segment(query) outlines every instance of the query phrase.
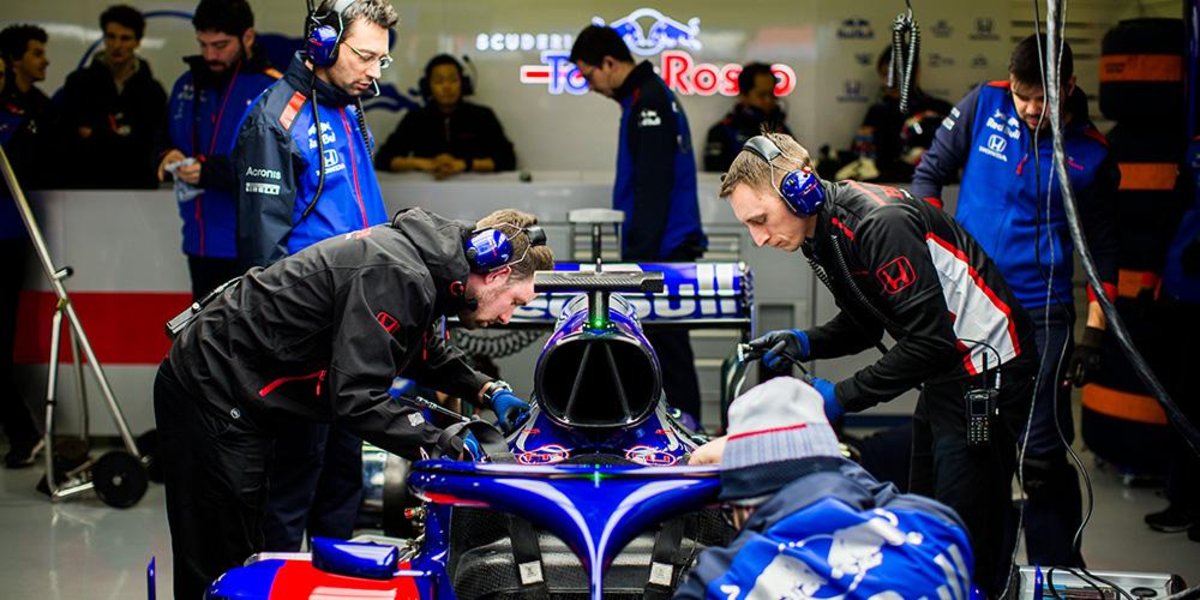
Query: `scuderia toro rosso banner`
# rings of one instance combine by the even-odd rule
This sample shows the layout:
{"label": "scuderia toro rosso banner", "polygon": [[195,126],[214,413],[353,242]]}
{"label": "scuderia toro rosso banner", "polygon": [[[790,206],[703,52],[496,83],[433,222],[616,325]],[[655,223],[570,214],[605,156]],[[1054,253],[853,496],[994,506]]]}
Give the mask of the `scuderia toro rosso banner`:
{"label": "scuderia toro rosso banner", "polygon": [[[739,63],[715,64],[696,61],[691,52],[702,50],[700,18],[691,18],[685,23],[672,18],[652,8],[640,8],[621,18],[607,23],[600,17],[593,17],[593,24],[610,26],[622,36],[636,60],[659,56],[658,72],[668,86],[676,95],[713,95],[736,96],[739,92],[737,79],[743,68]],[[546,86],[549,93],[555,95],[563,94],[582,95],[588,91],[587,83],[575,65],[569,62],[570,47],[546,49],[541,52],[541,65],[525,65],[520,68],[520,81],[525,84]],[[777,63],[770,66],[777,79],[775,94],[779,97],[788,96],[796,87],[796,73],[789,65]]]}

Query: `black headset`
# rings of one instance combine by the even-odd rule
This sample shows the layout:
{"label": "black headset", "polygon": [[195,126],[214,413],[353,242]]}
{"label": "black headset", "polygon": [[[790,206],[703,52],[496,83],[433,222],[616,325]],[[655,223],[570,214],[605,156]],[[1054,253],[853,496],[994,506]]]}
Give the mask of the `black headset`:
{"label": "black headset", "polygon": [[310,62],[317,67],[329,67],[336,63],[345,28],[342,15],[356,0],[335,0],[328,10],[318,12],[312,0],[307,0],[308,10],[305,26],[305,44],[304,51]]}
{"label": "black headset", "polygon": [[[437,66],[451,63],[458,71],[461,83],[461,96],[465,97],[474,94],[474,82],[472,77],[466,73],[463,63],[452,55],[443,53],[435,56],[429,60],[424,68],[424,73],[418,82],[418,88],[420,95],[428,101],[433,96],[432,92],[431,81],[432,70]],[[463,60],[470,64],[469,58],[464,54]]]}

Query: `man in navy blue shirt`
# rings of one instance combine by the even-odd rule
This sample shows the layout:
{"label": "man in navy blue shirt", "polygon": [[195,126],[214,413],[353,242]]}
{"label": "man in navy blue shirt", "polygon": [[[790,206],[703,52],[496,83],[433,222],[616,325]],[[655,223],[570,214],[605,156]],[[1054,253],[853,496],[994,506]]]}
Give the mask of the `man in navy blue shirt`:
{"label": "man in navy blue shirt", "polygon": [[[1018,44],[1011,57],[1008,80],[984,83],[967,95],[947,116],[914,174],[912,192],[940,206],[941,188],[963,171],[955,217],[991,257],[1034,322],[1041,364],[1023,470],[1028,500],[1026,507],[1027,544],[1031,563],[1079,566],[1084,562],[1072,540],[1081,520],[1081,500],[1077,474],[1067,460],[1065,444],[1072,442],[1074,431],[1067,377],[1080,386],[1097,363],[1106,320],[1090,288],[1086,331],[1071,355],[1074,314],[1072,285],[1073,251],[1057,177],[1054,172],[1050,114],[1045,102],[1038,37],[1031,35]],[[1076,196],[1084,231],[1109,297],[1115,297],[1117,239],[1115,228],[1115,194],[1121,177],[1104,138],[1088,119],[1086,95],[1075,85],[1071,48],[1064,44],[1061,66],[1066,169]]]}
{"label": "man in navy blue shirt", "polygon": [[175,82],[168,104],[167,123],[164,133],[169,138],[158,167],[158,178],[162,180],[168,167],[174,167],[173,176],[187,186],[177,186],[184,252],[187,256],[194,300],[200,299],[217,286],[243,273],[245,266],[238,261],[236,249],[236,175],[229,157],[243,114],[261,92],[282,76],[269,65],[264,52],[255,52],[254,14],[246,0],[202,0],[197,7],[192,20],[201,54],[184,58],[190,69]]}
{"label": "man in navy blue shirt", "polygon": [[[569,58],[577,67],[593,91],[617,101],[622,109],[612,206],[627,215],[622,229],[622,259],[628,261],[693,261],[703,254],[708,242],[700,224],[697,192],[696,165],[687,118],[677,100],[648,61],[635,64],[628,47],[616,31],[608,27],[593,25],[586,28],[577,36]],[[646,335],[663,362],[664,390],[671,405],[700,420],[700,396],[692,349],[686,332],[658,332]]]}

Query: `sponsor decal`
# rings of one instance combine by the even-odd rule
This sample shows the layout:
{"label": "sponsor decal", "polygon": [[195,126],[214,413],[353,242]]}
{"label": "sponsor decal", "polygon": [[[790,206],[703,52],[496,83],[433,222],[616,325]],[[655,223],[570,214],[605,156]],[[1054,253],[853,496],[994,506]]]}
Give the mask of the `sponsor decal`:
{"label": "sponsor decal", "polygon": [[853,17],[842,20],[837,30],[837,37],[840,39],[858,39],[865,40],[874,38],[874,33],[869,21],[863,18]]}
{"label": "sponsor decal", "polygon": [[837,101],[841,103],[852,103],[867,102],[868,98],[863,92],[863,82],[860,80],[844,80],[843,93],[837,97]]}
{"label": "sponsor decal", "polygon": [[900,256],[885,264],[876,271],[876,276],[886,293],[895,294],[909,287],[916,282],[917,277],[910,261],[904,256]]}
{"label": "sponsor decal", "polygon": [[380,324],[389,334],[394,332],[400,325],[398,320],[391,315],[381,310],[375,317]]}
{"label": "sponsor decal", "polygon": [[563,446],[558,444],[549,444],[518,453],[515,456],[518,463],[525,465],[542,465],[558,463],[569,458],[571,454],[569,450]]}
{"label": "sponsor decal", "polygon": [[855,62],[862,66],[870,66],[874,58],[872,54],[867,52],[854,53]]}
{"label": "sponsor decal", "polygon": [[985,69],[989,67],[989,62],[986,56],[982,54],[978,54],[971,58],[970,68]]}
{"label": "sponsor decal", "polygon": [[[322,120],[321,125],[321,145],[329,145],[335,143],[337,139],[332,125]],[[309,145],[309,149],[314,149],[318,148],[318,143],[316,139],[316,130],[315,125],[310,125],[308,131]]]}
{"label": "sponsor decal", "polygon": [[972,40],[981,41],[994,41],[999,39],[999,35],[995,31],[995,21],[990,17],[980,17],[975,19],[975,31],[968,37]]}
{"label": "sponsor decal", "polygon": [[953,27],[944,19],[940,19],[930,29],[934,37],[939,38],[947,38],[951,36],[953,32]]}
{"label": "sponsor decal", "polygon": [[247,182],[245,185],[245,191],[248,193],[254,193],[270,195],[279,195],[281,191],[281,185],[252,182]]}
{"label": "sponsor decal", "polygon": [[324,149],[322,164],[326,175],[344,170],[346,168],[346,164],[340,160],[340,153],[335,149]]}
{"label": "sponsor decal", "polygon": [[951,67],[957,63],[953,57],[943,54],[934,52],[936,53],[930,53],[929,60],[930,67],[934,68]]}
{"label": "sponsor decal", "polygon": [[278,181],[281,180],[281,172],[277,170],[249,166],[244,176],[251,177],[257,177],[270,179]]}
{"label": "sponsor decal", "polygon": [[1014,116],[1005,113],[998,108],[993,113],[984,124],[987,128],[997,132],[1002,133],[1015,140],[1020,139],[1022,122]]}
{"label": "sponsor decal", "polygon": [[986,146],[978,146],[978,150],[984,154],[1007,163],[1007,156],[1003,153],[1007,146],[1008,141],[1000,135],[996,134],[990,134]]}
{"label": "sponsor decal", "polygon": [[657,112],[651,109],[645,109],[640,112],[638,126],[641,127],[653,127],[661,125],[661,119]]}
{"label": "sponsor decal", "polygon": [[628,449],[625,454],[626,459],[636,463],[648,466],[670,466],[676,464],[678,458],[668,452],[644,445],[637,445]]}

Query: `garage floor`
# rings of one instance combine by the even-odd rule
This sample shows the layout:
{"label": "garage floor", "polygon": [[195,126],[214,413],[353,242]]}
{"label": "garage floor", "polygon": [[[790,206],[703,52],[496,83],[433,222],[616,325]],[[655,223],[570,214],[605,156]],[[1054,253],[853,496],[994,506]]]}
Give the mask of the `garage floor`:
{"label": "garage floor", "polygon": [[[158,556],[160,597],[171,597],[169,545],[162,487],[154,484],[139,505],[126,511],[108,508],[89,494],[53,505],[33,488],[41,476],[40,467],[17,471],[0,470],[0,580],[5,598],[38,598],[48,600],[96,600],[146,598],[146,566],[152,556]],[[1092,569],[1171,572],[1182,575],[1190,584],[1200,584],[1200,543],[1188,541],[1185,534],[1157,534],[1143,525],[1141,516],[1164,506],[1165,502],[1154,490],[1123,487],[1117,475],[1091,468],[1096,494],[1096,510],[1086,534],[1084,553]],[[1086,464],[1093,464],[1092,456],[1084,454]]]}

